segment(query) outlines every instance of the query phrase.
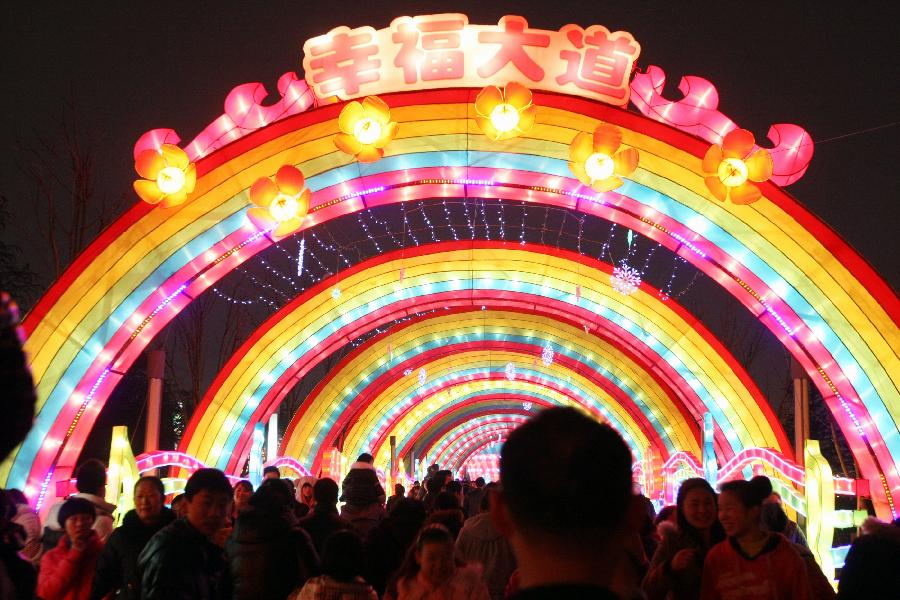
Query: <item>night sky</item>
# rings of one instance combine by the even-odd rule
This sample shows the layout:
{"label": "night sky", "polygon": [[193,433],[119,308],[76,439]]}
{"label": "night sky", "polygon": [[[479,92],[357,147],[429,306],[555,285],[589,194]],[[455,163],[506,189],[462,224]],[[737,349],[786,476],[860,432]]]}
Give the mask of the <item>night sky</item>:
{"label": "night sky", "polygon": [[[0,178],[0,191],[10,198],[14,215],[29,222],[29,181],[17,171],[16,140],[32,145],[37,133],[53,139],[56,123],[68,98],[74,98],[80,121],[95,150],[97,196],[133,198],[132,145],[140,134],[154,127],[172,127],[185,143],[221,113],[224,97],[236,84],[258,81],[273,89],[280,74],[300,68],[302,42],[337,25],[386,27],[394,16],[464,11],[473,23],[495,23],[502,14],[522,14],[534,28],[556,29],[567,23],[596,24],[632,32],[643,48],[638,66],[659,65],[668,73],[668,97],[678,98],[677,81],[683,73],[705,77],[718,87],[721,111],[762,139],[772,122],[796,123],[807,129],[817,143],[815,156],[805,178],[787,189],[863,254],[895,288],[899,288],[897,217],[900,145],[900,79],[895,62],[900,55],[896,25],[900,17],[900,3],[862,3],[836,10],[831,3],[727,3],[477,2],[293,2],[154,2],[140,3],[10,3],[2,10],[3,84],[0,135],[4,149]],[[42,251],[28,225],[3,232],[4,240],[24,246],[33,265],[42,269]],[[848,137],[841,136],[894,123],[889,127]]]}
{"label": "night sky", "polygon": [[153,128],[173,128],[186,143],[221,114],[225,95],[238,84],[259,81],[272,91],[279,76],[290,70],[301,74],[302,42],[339,25],[385,27],[397,16],[452,12],[466,13],[473,24],[494,24],[504,14],[523,14],[534,28],[555,30],[568,23],[630,31],[642,46],[639,68],[657,64],[668,74],[667,97],[678,100],[677,83],[683,74],[707,78],[719,89],[720,110],[768,146],[764,136],[772,123],[795,123],[810,131],[817,149],[806,177],[786,189],[833,228],[873,264],[895,290],[900,289],[897,192],[900,181],[900,80],[895,62],[900,56],[900,2],[860,3],[837,10],[831,2],[678,3],[520,2],[370,2],[213,2],[79,3],[9,3],[0,14],[3,90],[0,112],[0,193],[9,198],[16,224],[2,232],[2,241],[19,245],[27,259],[48,284],[47,252],[35,234],[31,181],[21,173],[19,147],[34,146],[39,135],[58,144],[57,124],[68,99],[74,99],[80,126],[93,150],[97,198],[138,200],[133,192],[133,144],[142,133]]}

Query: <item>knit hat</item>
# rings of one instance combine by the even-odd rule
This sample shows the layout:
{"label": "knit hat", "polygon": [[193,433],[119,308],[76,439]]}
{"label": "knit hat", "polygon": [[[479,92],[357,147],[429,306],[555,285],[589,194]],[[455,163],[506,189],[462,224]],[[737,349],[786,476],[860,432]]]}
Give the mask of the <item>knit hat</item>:
{"label": "knit hat", "polygon": [[73,497],[66,500],[60,508],[58,515],[58,521],[63,530],[65,527],[65,522],[68,518],[78,514],[87,514],[91,516],[93,520],[96,516],[96,511],[94,505],[89,501],[83,498]]}

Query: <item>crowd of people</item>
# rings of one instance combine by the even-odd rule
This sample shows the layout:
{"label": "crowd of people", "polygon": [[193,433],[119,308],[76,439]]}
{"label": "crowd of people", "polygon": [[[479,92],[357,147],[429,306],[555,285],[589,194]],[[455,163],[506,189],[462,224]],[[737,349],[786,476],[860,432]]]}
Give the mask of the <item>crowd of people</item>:
{"label": "crowd of people", "polygon": [[[258,489],[242,479],[233,485],[221,470],[205,468],[195,471],[167,508],[164,483],[155,476],[142,476],[133,487],[134,506],[114,529],[115,506],[105,502],[105,465],[90,459],[76,471],[77,492],[52,506],[43,526],[19,490],[0,491],[0,598],[41,598],[45,600],[156,599],[492,600],[591,599],[623,598],[780,599],[832,598],[836,595],[766,477],[726,482],[717,493],[704,479],[687,479],[679,488],[676,505],[655,513],[652,503],[633,489],[631,451],[613,429],[569,408],[546,409],[512,432],[501,450],[499,482],[460,482],[433,464],[422,484],[415,483],[408,492],[399,484],[387,498],[368,453],[360,455],[340,484],[330,478],[285,480],[275,468],[267,468]],[[900,525],[870,521],[848,552],[837,592],[838,598],[891,598],[900,591]],[[0,355],[7,375],[25,366],[20,354]],[[22,419],[0,423],[21,440]],[[17,393],[33,402],[33,393],[23,384]],[[2,438],[4,456],[15,442]],[[0,330],[0,354],[9,347]]]}

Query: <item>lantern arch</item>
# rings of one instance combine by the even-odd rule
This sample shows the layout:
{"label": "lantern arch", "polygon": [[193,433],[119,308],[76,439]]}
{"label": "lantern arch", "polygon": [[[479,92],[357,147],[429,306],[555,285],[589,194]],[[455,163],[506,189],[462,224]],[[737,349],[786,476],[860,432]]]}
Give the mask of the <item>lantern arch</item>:
{"label": "lantern arch", "polygon": [[[28,351],[39,394],[38,417],[26,441],[0,466],[0,484],[25,488],[41,502],[52,482],[68,478],[82,444],[107,396],[143,348],[181,308],[237,265],[273,242],[246,225],[247,190],[258,177],[269,176],[286,163],[302,169],[313,195],[308,226],[378,204],[437,197],[496,197],[548,204],[588,212],[629,227],[677,252],[716,280],[773,331],[808,373],[834,414],[864,475],[869,479],[881,514],[893,509],[893,494],[900,490],[900,432],[898,298],[872,268],[829,229],[773,183],[759,184],[764,197],[751,206],[720,204],[707,198],[700,161],[708,144],[633,113],[577,97],[536,92],[537,124],[527,136],[499,143],[487,141],[473,125],[473,90],[439,90],[383,96],[401,130],[381,161],[361,166],[332,148],[340,106],[325,106],[279,121],[238,140],[198,162],[196,188],[189,201],[165,211],[139,203],[108,228],[55,283],[25,321]],[[566,167],[567,146],[577,131],[591,131],[600,120],[621,128],[625,145],[641,151],[640,168],[615,192],[594,195],[572,179]]]}

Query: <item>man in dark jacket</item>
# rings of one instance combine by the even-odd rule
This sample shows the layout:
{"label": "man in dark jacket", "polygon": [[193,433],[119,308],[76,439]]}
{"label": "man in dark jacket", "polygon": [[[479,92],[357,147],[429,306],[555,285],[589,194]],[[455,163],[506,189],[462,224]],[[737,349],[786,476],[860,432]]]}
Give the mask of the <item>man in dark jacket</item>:
{"label": "man in dark jacket", "polygon": [[212,543],[211,539],[224,525],[231,504],[232,489],[225,475],[219,470],[206,468],[195,471],[187,482],[184,493],[187,512],[186,518],[176,520],[153,536],[139,556],[138,565],[142,575],[141,597],[145,600],[179,600],[183,599],[210,600],[228,595],[229,583],[227,567],[221,548]]}
{"label": "man in dark jacket", "polygon": [[116,599],[139,600],[141,580],[137,562],[141,551],[155,534],[175,520],[175,513],[164,506],[165,489],[162,482],[158,477],[146,476],[138,480],[134,488],[134,509],[125,514],[122,525],[111,534],[98,560],[90,597],[94,600],[102,600],[109,593],[114,591]]}
{"label": "man in dark jacket", "polygon": [[362,453],[351,467],[342,484],[342,493],[340,500],[345,503],[341,512],[341,516],[350,521],[357,532],[364,539],[368,533],[384,517],[385,492],[378,479],[373,463],[373,456],[367,453]]}
{"label": "man in dark jacket", "polygon": [[322,478],[317,481],[313,487],[313,496],[315,500],[315,504],[310,513],[299,521],[299,525],[310,535],[317,552],[321,556],[326,538],[333,532],[343,529],[352,529],[352,524],[339,516],[336,505],[338,500],[338,486],[334,480],[327,478]]}
{"label": "man in dark jacket", "polygon": [[292,511],[293,496],[289,482],[282,479],[266,479],[250,499],[249,508],[238,516],[232,533],[226,544],[226,555],[230,569],[233,600],[253,599],[257,600],[284,600],[291,592],[304,584],[306,580],[319,574],[319,558],[308,533],[299,527]]}

